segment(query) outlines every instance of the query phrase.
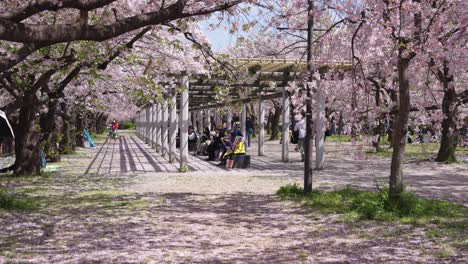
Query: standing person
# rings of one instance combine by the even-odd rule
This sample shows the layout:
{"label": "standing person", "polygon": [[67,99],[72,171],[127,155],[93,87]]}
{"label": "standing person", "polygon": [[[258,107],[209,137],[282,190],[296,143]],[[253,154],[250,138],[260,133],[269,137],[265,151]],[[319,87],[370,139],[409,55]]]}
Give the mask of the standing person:
{"label": "standing person", "polygon": [[246,125],[247,141],[247,147],[250,147],[251,143],[251,139],[253,132],[253,127],[250,117],[247,117],[246,121]]}
{"label": "standing person", "polygon": [[119,125],[117,121],[115,120],[114,119],[111,126],[113,137],[113,139],[116,140],[117,138],[117,131],[119,127]]}
{"label": "standing person", "polygon": [[301,115],[301,119],[296,122],[294,130],[297,131],[298,131],[298,140],[297,147],[300,152],[301,156],[301,161],[303,162],[305,158],[304,155],[304,147],[306,132],[306,123],[304,118],[305,116],[305,114],[302,110]]}
{"label": "standing person", "polygon": [[240,122],[235,122],[233,127],[234,127],[231,134],[232,135],[232,139],[231,142],[234,142],[235,137],[241,135],[242,135],[241,130],[241,126]]}
{"label": "standing person", "polygon": [[119,126],[117,121],[115,120],[113,120],[112,125],[112,129],[114,133],[117,132]]}

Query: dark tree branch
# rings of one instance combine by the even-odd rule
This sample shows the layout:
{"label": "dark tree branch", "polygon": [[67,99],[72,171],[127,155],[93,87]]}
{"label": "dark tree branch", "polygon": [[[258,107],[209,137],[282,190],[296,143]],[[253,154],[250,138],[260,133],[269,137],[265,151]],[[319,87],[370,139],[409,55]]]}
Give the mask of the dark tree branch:
{"label": "dark tree branch", "polygon": [[2,58],[0,56],[0,73],[10,69],[25,59],[31,54],[35,51],[45,46],[46,45],[30,44],[26,44],[21,48],[14,54],[9,54],[9,55]]}
{"label": "dark tree branch", "polygon": [[81,26],[80,24],[70,25],[63,24],[53,25],[38,25],[19,23],[4,19],[0,19],[0,39],[14,42],[27,43],[36,43],[44,45],[50,45],[58,43],[79,40],[102,41],[116,37],[128,32],[147,26],[161,24],[177,19],[209,14],[230,8],[242,2],[242,0],[231,1],[212,7],[188,13],[183,13],[183,10],[188,0],[178,0],[177,2],[161,10],[137,15],[123,19],[112,24],[104,25],[93,25]]}
{"label": "dark tree branch", "polygon": [[68,8],[72,8],[81,10],[88,11],[102,7],[110,4],[117,0],[37,0],[35,1],[31,0],[27,5],[14,12],[5,13],[0,16],[1,19],[9,20],[15,22],[20,22],[27,18],[44,11],[56,11],[62,9]]}
{"label": "dark tree branch", "polygon": [[107,59],[103,62],[98,65],[98,69],[102,70],[106,69],[109,63],[111,62],[121,54],[122,50],[124,47],[128,49],[134,48],[133,47],[134,43],[144,36],[147,32],[149,32],[152,28],[153,27],[149,26],[145,28],[134,37],[126,44],[115,52]]}
{"label": "dark tree branch", "polygon": [[228,62],[220,60],[219,58],[212,53],[210,49],[208,49],[197,40],[196,39],[194,35],[190,32],[185,31],[182,29],[172,24],[168,23],[164,24],[165,25],[175,30],[184,34],[185,38],[194,44],[201,51],[210,68],[211,66],[208,59],[210,58],[217,62],[218,63],[224,68],[233,74],[233,76],[237,76],[233,73],[236,71],[236,68]]}

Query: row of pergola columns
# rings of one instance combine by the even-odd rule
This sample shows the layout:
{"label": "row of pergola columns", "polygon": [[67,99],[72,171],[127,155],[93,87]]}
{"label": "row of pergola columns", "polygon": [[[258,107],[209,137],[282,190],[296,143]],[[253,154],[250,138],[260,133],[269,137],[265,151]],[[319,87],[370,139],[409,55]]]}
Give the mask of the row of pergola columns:
{"label": "row of pergola columns", "polygon": [[189,86],[188,77],[182,77],[181,88],[179,102],[177,102],[177,94],[174,88],[165,101],[146,105],[142,110],[137,113],[136,121],[137,123],[137,134],[142,140],[153,148],[171,163],[175,163],[177,154],[176,149],[176,141],[177,131],[180,130],[180,138],[179,157],[180,169],[183,170],[188,167],[188,146],[189,102],[188,98]]}
{"label": "row of pergola columns", "polygon": [[[137,113],[137,133],[139,137],[153,148],[171,163],[174,163],[176,159],[176,138],[178,127],[180,130],[180,143],[179,160],[181,170],[188,167],[188,126],[191,125],[201,133],[205,127],[212,128],[211,120],[212,112],[214,110],[214,128],[222,125],[221,107],[203,108],[194,109],[189,114],[189,82],[188,77],[182,77],[181,88],[178,104],[176,100],[177,96],[174,89],[164,102],[159,102],[145,106],[141,111]],[[290,119],[290,100],[288,91],[283,87],[282,92],[282,162],[289,162],[289,141]],[[265,156],[264,146],[265,136],[265,108],[264,97],[261,93],[258,97],[258,156]],[[316,138],[317,153],[316,168],[322,168],[324,160],[323,136],[323,132],[318,132]],[[318,97],[319,109],[316,120],[319,120],[316,125],[316,131],[323,131],[323,123],[322,118],[324,110],[324,98]],[[246,123],[246,106],[244,102],[241,107],[240,119],[242,135],[247,136]],[[233,128],[233,116],[231,107],[225,107],[226,119],[225,125],[228,130]]]}

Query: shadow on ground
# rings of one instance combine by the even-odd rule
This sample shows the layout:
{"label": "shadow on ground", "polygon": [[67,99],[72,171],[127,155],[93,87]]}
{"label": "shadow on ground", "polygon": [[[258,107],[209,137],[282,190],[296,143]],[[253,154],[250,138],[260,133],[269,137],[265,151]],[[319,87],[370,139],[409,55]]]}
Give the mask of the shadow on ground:
{"label": "shadow on ground", "polygon": [[10,258],[19,261],[58,263],[66,262],[83,263],[110,262],[119,263],[164,262],[187,263],[294,263],[307,262],[330,263],[374,263],[378,262],[393,263],[422,261],[426,263],[461,262],[463,256],[439,257],[433,255],[440,250],[439,244],[429,240],[422,243],[422,228],[392,224],[379,224],[366,222],[359,224],[348,224],[337,220],[337,216],[317,214],[309,209],[286,202],[279,201],[273,195],[257,195],[241,193],[225,195],[207,195],[186,193],[130,195],[126,194],[99,192],[63,200],[58,199],[38,212],[27,214],[12,213],[2,216],[0,223],[4,228],[0,232],[0,251],[4,261]]}

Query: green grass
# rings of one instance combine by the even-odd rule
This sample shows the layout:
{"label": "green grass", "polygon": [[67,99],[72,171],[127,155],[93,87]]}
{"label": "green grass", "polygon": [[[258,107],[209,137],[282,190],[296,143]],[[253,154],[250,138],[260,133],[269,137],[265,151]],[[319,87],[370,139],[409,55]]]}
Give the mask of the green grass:
{"label": "green grass", "polygon": [[72,152],[74,153],[66,154],[62,154],[62,157],[71,159],[72,158],[80,158],[89,157],[90,155],[89,153],[83,152]]}
{"label": "green grass", "polygon": [[90,135],[93,140],[96,144],[100,144],[104,143],[107,137],[108,133],[108,131],[106,131],[102,133],[94,133]]}
{"label": "green grass", "polygon": [[[439,144],[435,143],[425,143],[423,144],[407,144],[405,148],[405,154],[404,154],[406,158],[421,159],[425,159],[434,158],[437,153],[439,149]],[[375,152],[368,151],[367,153],[383,157],[391,157],[392,155],[393,149],[389,148],[389,145],[381,145],[381,151],[373,153]]]}
{"label": "green grass", "polygon": [[466,147],[458,146],[456,149],[456,153],[467,153],[468,155],[468,147]]}
{"label": "green grass", "polygon": [[119,123],[119,129],[122,130],[135,130],[136,128],[136,124],[132,122],[126,121]]}
{"label": "green grass", "polygon": [[[440,143],[424,143],[422,144],[407,144],[405,148],[405,154],[404,154],[406,158],[422,160],[435,158],[438,152],[440,147]],[[393,150],[387,145],[381,145],[381,151],[377,152],[369,151],[365,152],[368,154],[375,155],[383,157],[391,157]],[[456,154],[468,153],[468,148],[457,147]]]}
{"label": "green grass", "polygon": [[351,142],[352,140],[351,136],[345,135],[330,135],[332,136],[327,136],[326,139],[327,142]]}
{"label": "green grass", "polygon": [[408,225],[423,229],[426,238],[441,246],[437,251],[427,253],[437,257],[444,258],[456,255],[458,251],[468,249],[468,240],[466,230],[468,230],[468,209],[462,205],[438,200],[433,200],[421,198],[410,192],[403,193],[397,201],[390,201],[387,189],[375,192],[346,189],[330,192],[313,191],[311,194],[305,195],[302,188],[292,184],[281,187],[276,194],[283,199],[299,202],[319,213],[328,214],[340,214],[338,220],[354,225],[365,224],[365,220],[379,223],[383,226],[397,224],[397,228],[384,233],[380,236],[387,239],[400,238],[406,234],[408,228],[402,228]]}
{"label": "green grass", "polygon": [[18,195],[11,193],[6,190],[2,188],[0,188],[0,210],[13,211],[24,211],[33,210],[37,208],[38,208],[39,204],[35,199],[31,198],[22,197]]}
{"label": "green grass", "polygon": [[389,198],[389,194],[387,190],[383,190],[379,192],[362,191],[347,188],[342,190],[330,192],[313,191],[311,194],[305,195],[302,188],[296,185],[287,185],[280,188],[277,193],[282,199],[290,199],[303,202],[306,205],[325,213],[334,213],[343,214],[343,219],[348,220],[356,220],[367,219],[381,221],[399,221],[403,223],[418,224],[426,224],[431,223],[440,224],[447,221],[458,220],[463,220],[465,225],[468,217],[468,209],[462,205],[452,203],[445,201],[433,200],[421,198],[410,192],[405,192],[401,194],[399,198],[395,200]]}

